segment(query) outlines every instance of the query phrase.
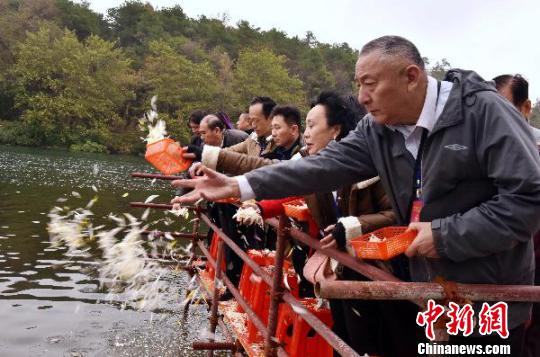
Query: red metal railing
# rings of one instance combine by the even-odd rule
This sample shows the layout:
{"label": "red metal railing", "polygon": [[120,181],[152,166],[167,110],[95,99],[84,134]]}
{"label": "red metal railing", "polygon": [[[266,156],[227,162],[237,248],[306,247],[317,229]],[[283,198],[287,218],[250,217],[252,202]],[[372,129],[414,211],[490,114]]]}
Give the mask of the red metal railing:
{"label": "red metal railing", "polygon": [[[241,347],[229,332],[218,313],[219,301],[218,284],[221,280],[264,338],[264,352],[266,356],[287,356],[286,352],[276,341],[275,337],[279,302],[284,302],[294,307],[302,309],[302,304],[290,293],[283,289],[281,279],[283,268],[286,240],[291,238],[304,244],[313,249],[319,250],[340,263],[374,281],[371,282],[349,281],[336,281],[317,284],[316,290],[320,297],[336,299],[362,299],[409,300],[422,307],[427,299],[448,300],[459,298],[474,301],[529,301],[540,302],[540,287],[530,286],[489,285],[479,284],[452,284],[452,295],[450,296],[446,285],[435,283],[426,283],[404,282],[389,273],[355,258],[334,248],[322,249],[319,241],[300,231],[290,228],[288,217],[282,216],[278,219],[270,219],[265,222],[278,230],[274,270],[271,276],[254,261],[218,227],[210,219],[200,208],[190,207],[197,215],[192,233],[179,235],[178,238],[192,239],[193,243],[190,264],[196,257],[195,249],[199,248],[206,260],[215,269],[214,286],[212,293],[210,324],[210,331],[214,333],[218,324],[225,335],[227,341],[198,341],[193,343],[193,348],[199,350],[208,350],[208,355],[212,356],[214,350],[228,350],[239,355]],[[225,244],[271,288],[270,294],[271,300],[268,322],[266,326],[219,267],[224,257]],[[360,356],[317,317],[308,310],[301,317],[342,356]],[[203,242],[199,233],[201,219],[220,237],[217,258],[213,258]],[[133,207],[164,209],[171,209],[172,205],[134,202]],[[135,173],[133,177],[172,180],[180,177]],[[195,275],[195,268],[190,272]]]}

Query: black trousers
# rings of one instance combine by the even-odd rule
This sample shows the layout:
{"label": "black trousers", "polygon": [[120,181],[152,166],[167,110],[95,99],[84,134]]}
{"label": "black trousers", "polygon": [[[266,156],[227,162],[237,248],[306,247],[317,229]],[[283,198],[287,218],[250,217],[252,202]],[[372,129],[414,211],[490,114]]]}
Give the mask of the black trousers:
{"label": "black trousers", "polygon": [[[235,206],[228,204],[218,203],[214,203],[209,210],[210,215],[217,226],[221,228],[224,233],[236,244],[243,250],[246,251],[248,247],[247,241],[238,227],[236,221],[233,217],[237,210]],[[225,245],[225,257],[226,268],[225,273],[228,279],[236,286],[238,286],[243,265],[243,261],[232,249]]]}

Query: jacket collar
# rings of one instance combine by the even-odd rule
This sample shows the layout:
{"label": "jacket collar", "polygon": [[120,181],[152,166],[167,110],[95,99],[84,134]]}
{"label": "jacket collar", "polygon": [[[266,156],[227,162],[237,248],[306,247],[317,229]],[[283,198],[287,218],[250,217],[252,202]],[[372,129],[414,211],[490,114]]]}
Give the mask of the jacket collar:
{"label": "jacket collar", "polygon": [[464,119],[463,111],[465,106],[472,106],[476,101],[476,93],[483,91],[491,91],[496,92],[496,89],[491,81],[486,81],[474,71],[463,70],[459,69],[451,69],[446,75],[444,80],[452,82],[453,86],[444,109],[431,134],[438,131],[461,123]]}

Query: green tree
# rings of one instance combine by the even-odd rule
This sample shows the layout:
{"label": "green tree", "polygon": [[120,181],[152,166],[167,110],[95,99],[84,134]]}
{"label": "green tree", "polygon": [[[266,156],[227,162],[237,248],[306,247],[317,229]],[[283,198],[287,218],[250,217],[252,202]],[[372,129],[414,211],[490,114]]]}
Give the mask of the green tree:
{"label": "green tree", "polygon": [[113,38],[117,39],[119,45],[125,49],[127,54],[135,60],[134,64],[138,67],[143,64],[143,59],[148,51],[148,43],[153,40],[160,39],[167,35],[163,28],[160,16],[150,4],[139,1],[126,1],[123,5],[108,10],[108,17],[110,24]]}
{"label": "green tree", "polygon": [[429,70],[430,75],[438,80],[443,80],[444,77],[446,73],[451,67],[450,63],[446,60],[448,59],[443,58],[441,61],[437,61],[435,65]]}
{"label": "green tree", "polygon": [[233,90],[236,95],[235,103],[238,110],[243,109],[254,96],[271,96],[277,103],[284,104],[295,104],[306,110],[306,95],[303,89],[303,83],[298,77],[290,74],[284,66],[286,59],[284,56],[279,56],[267,49],[256,51],[249,49],[241,51],[234,70]]}
{"label": "green tree", "polygon": [[95,36],[91,36],[83,42],[78,41],[74,33],[68,30],[63,31],[53,25],[44,25],[35,33],[29,33],[25,41],[18,46],[12,71],[15,81],[15,103],[22,113],[21,118],[31,137],[39,144],[67,146],[88,141],[103,145],[110,145],[110,131],[121,125],[121,118],[118,114],[126,100],[133,96],[130,64],[120,49],[115,49],[113,43],[105,41]]}
{"label": "green tree", "polygon": [[333,75],[327,68],[324,60],[320,52],[316,49],[309,48],[295,63],[296,71],[294,71],[302,80],[304,84],[304,88],[307,93],[309,99],[317,95],[323,90],[328,89],[333,89],[335,86],[335,80]]}
{"label": "green tree", "polygon": [[536,102],[533,107],[532,110],[529,120],[531,124],[532,125],[537,128],[540,128],[540,99],[537,99]]}
{"label": "green tree", "polygon": [[109,30],[107,22],[104,20],[103,15],[93,12],[89,7],[89,2],[83,1],[80,3],[75,3],[69,0],[56,0],[55,4],[59,13],[56,22],[59,26],[68,28],[76,33],[77,37],[81,40],[85,39],[91,35],[96,35],[105,38],[109,37]]}
{"label": "green tree", "polygon": [[187,138],[187,127],[184,120],[190,112],[196,109],[218,110],[215,99],[220,95],[221,87],[217,76],[209,62],[195,63],[180,54],[164,41],[154,41],[150,43],[150,54],[146,59],[141,75],[147,90],[146,104],[152,95],[158,95],[158,108],[160,113],[166,114],[168,121],[168,130],[184,143]]}

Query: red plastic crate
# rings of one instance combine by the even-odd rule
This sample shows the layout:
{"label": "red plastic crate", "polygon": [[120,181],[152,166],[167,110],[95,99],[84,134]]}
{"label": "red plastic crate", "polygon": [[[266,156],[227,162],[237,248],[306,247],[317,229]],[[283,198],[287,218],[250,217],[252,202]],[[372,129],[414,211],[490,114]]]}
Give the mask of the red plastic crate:
{"label": "red plastic crate", "polygon": [[[292,357],[314,356],[315,357],[329,357],[333,356],[333,348],[306,322],[302,319],[301,314],[296,313],[289,304],[283,303],[280,306],[278,316],[278,324],[276,332],[276,336],[281,344],[283,345],[286,352]],[[317,300],[312,298],[308,298],[299,300],[306,309],[313,314],[329,327],[332,327],[333,323],[332,316],[330,310],[326,308],[317,308]]]}
{"label": "red plastic crate", "polygon": [[299,221],[309,221],[311,218],[311,214],[309,210],[306,205],[305,201],[302,198],[297,200],[291,201],[283,204],[285,215],[286,215]]}
{"label": "red plastic crate", "polygon": [[[370,259],[387,260],[405,252],[417,235],[416,231],[405,232],[408,227],[386,227],[363,235],[357,238],[353,238],[349,243],[353,249],[357,257],[364,259]],[[372,234],[381,239],[386,239],[382,242],[369,242],[369,239]]]}
{"label": "red plastic crate", "polygon": [[[251,278],[253,271],[248,264],[244,264],[241,274],[239,286],[238,286],[240,293],[248,303],[251,301],[251,297],[253,293],[253,279]],[[273,264],[275,259],[275,251],[268,251],[254,250],[252,249],[247,252],[249,257],[256,263],[260,266],[265,266]],[[244,311],[238,304],[238,312],[244,312]]]}
{"label": "red plastic crate", "polygon": [[[260,318],[264,325],[267,325],[270,307],[270,296],[271,290],[270,286],[263,281],[261,277],[257,279],[252,279],[252,293],[248,302],[251,307],[257,316]],[[259,332],[254,323],[248,318],[247,328],[248,336],[248,341],[252,343],[259,343],[263,341],[263,337]],[[267,272],[267,273],[272,274],[275,266],[266,266],[261,268]]]}
{"label": "red plastic crate", "polygon": [[[253,284],[253,279],[252,277],[253,271],[248,264],[244,264],[241,274],[240,281],[238,288],[241,294],[249,304],[254,293]],[[262,267],[267,266],[274,265],[275,257],[275,251],[263,250],[252,250],[247,251],[248,256],[257,264]],[[285,259],[283,268],[284,272],[287,272],[287,283],[291,288],[291,293],[298,295],[298,286],[294,272],[290,274],[291,268],[291,263]],[[239,305],[237,309],[240,312],[245,312]],[[289,275],[294,274],[294,282],[292,276]]]}
{"label": "red plastic crate", "polygon": [[181,145],[170,138],[166,138],[151,144],[147,145],[145,156],[145,159],[165,175],[171,175],[187,170],[191,164],[191,160],[184,159],[182,155],[185,150],[179,146]]}
{"label": "red plastic crate", "polygon": [[[218,235],[214,231],[212,238],[212,240],[210,246],[209,252],[212,258],[216,261],[217,261],[218,244],[220,239]],[[214,279],[215,275],[215,269],[211,266],[209,262],[207,262],[206,266],[206,270],[208,271],[210,278]],[[226,263],[224,258],[221,262],[221,267],[222,271],[225,271],[226,267]]]}

